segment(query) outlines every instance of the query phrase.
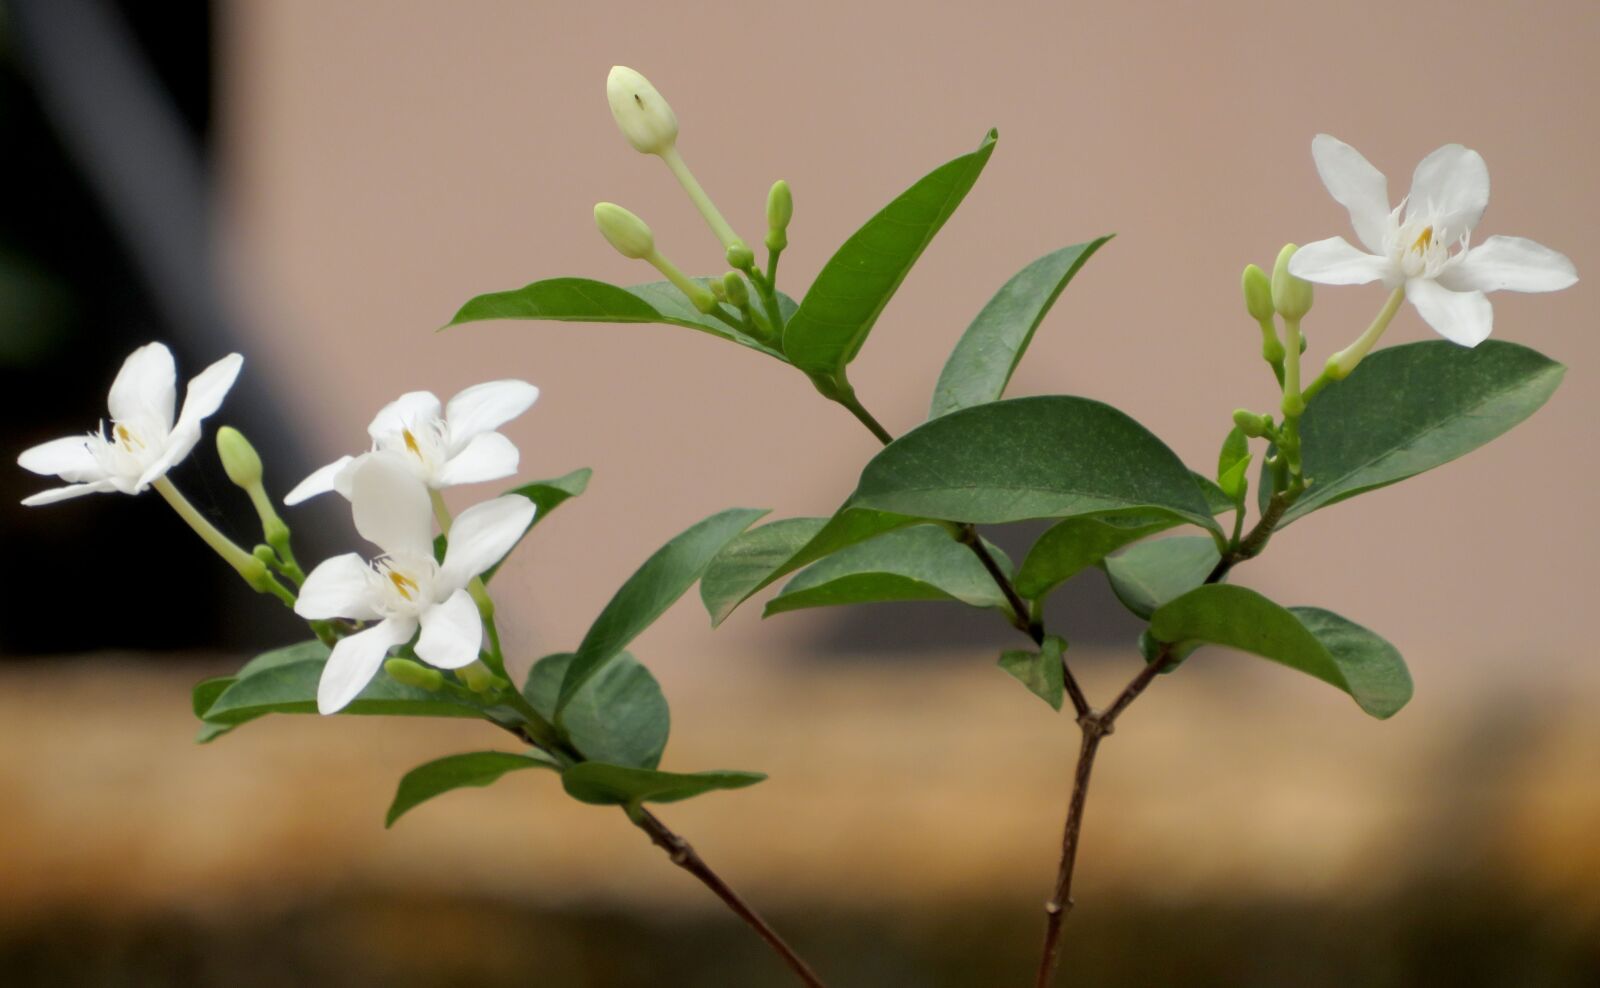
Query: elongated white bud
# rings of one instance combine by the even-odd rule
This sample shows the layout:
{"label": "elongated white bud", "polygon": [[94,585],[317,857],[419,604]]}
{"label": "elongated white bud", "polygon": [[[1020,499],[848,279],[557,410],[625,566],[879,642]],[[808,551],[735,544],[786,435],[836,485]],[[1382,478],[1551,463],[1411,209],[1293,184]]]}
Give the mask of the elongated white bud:
{"label": "elongated white bud", "polygon": [[598,229],[611,245],[623,256],[632,259],[648,259],[655,251],[653,235],[648,226],[637,216],[621,206],[603,201],[594,207],[594,216]]}
{"label": "elongated white bud", "polygon": [[607,78],[607,96],[613,116],[626,139],[638,152],[658,155],[674,147],[678,134],[678,122],[670,106],[648,80],[635,70],[624,66],[613,66]]}

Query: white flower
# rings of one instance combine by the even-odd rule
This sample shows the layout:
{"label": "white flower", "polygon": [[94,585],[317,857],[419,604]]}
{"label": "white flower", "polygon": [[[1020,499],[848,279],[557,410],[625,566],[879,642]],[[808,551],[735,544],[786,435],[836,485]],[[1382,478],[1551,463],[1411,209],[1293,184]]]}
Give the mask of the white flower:
{"label": "white flower", "polygon": [[[515,444],[494,429],[526,411],[539,396],[539,388],[519,380],[501,380],[468,387],[449,400],[442,413],[439,398],[427,391],[408,392],[379,411],[368,428],[373,450],[399,452],[419,479],[433,489],[512,476],[518,469],[519,454]],[[293,505],[333,489],[349,497],[348,477],[355,458],[348,455],[315,471],[286,495],[283,503]]]}
{"label": "white flower", "polygon": [[469,508],[454,519],[443,563],[435,562],[431,505],[428,492],[401,455],[381,452],[361,457],[348,477],[354,520],[358,533],[384,551],[371,565],[355,552],[325,560],[308,575],[294,608],[298,615],[313,620],[344,618],[378,623],[335,643],[319,683],[318,708],[322,714],[333,714],[350,703],[376,674],[391,649],[406,642],[421,629],[414,651],[425,662],[444,669],[459,669],[477,661],[484,631],[477,607],[466,586],[510,551],[531,523],[537,508],[528,498],[510,494]]}
{"label": "white flower", "polygon": [[89,493],[118,491],[137,495],[162,477],[191,451],[201,437],[201,422],[218,409],[241,369],[243,358],[236,352],[216,361],[189,382],[181,412],[175,418],[176,376],[172,353],[158,341],[138,348],[126,359],[109,392],[108,405],[111,418],[109,435],[103,422],[98,432],[54,440],[25,450],[18,458],[18,465],[37,474],[58,476],[69,485],[45,491],[22,500],[26,506],[45,504]]}
{"label": "white flower", "polygon": [[1457,144],[1444,145],[1424,158],[1415,170],[1409,195],[1391,211],[1385,176],[1352,147],[1324,133],[1313,139],[1312,149],[1318,172],[1331,195],[1348,209],[1353,227],[1366,252],[1337,237],[1302,246],[1290,262],[1289,272],[1302,279],[1325,284],[1363,284],[1381,280],[1389,289],[1404,288],[1405,295],[1428,323],[1447,340],[1473,347],[1491,335],[1493,312],[1485,292],[1499,290],[1542,292],[1564,289],[1578,280],[1573,264],[1565,255],[1524,238],[1495,236],[1474,247],[1469,240],[1489,201],[1489,180],[1486,165],[1477,152]]}
{"label": "white flower", "polygon": [[637,151],[648,154],[661,154],[673,148],[678,135],[678,122],[670,106],[643,74],[625,66],[614,66],[607,77],[607,95],[611,110],[620,130]]}

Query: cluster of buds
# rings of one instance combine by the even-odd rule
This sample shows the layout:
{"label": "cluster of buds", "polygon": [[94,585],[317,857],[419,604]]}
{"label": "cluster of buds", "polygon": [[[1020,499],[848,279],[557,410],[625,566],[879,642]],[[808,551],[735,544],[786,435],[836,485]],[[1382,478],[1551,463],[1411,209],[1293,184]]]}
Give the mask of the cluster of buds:
{"label": "cluster of buds", "polygon": [[695,177],[678,149],[679,124],[675,112],[648,79],[630,67],[614,66],[607,78],[607,95],[611,111],[622,134],[636,151],[659,158],[674,176],[721,245],[725,261],[732,269],[720,278],[705,282],[689,277],[659,250],[649,226],[634,213],[614,203],[600,202],[593,211],[600,233],[624,257],[649,263],[699,310],[763,342],[781,347],[782,321],[775,294],[777,260],[788,244],[787,231],[793,212],[792,194],[787,183],[779,179],[770,190],[766,209],[768,228],[764,242],[769,254],[765,272],[755,266],[755,253],[736,232]]}

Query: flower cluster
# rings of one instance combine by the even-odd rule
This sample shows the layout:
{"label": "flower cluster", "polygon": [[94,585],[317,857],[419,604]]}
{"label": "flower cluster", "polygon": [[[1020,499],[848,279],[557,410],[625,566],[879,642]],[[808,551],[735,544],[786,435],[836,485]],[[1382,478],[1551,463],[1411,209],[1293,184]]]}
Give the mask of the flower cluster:
{"label": "flower cluster", "polygon": [[[528,498],[513,493],[476,505],[452,520],[437,492],[445,487],[504,478],[517,472],[519,451],[497,428],[527,410],[539,396],[537,387],[519,380],[494,381],[465,389],[443,406],[431,392],[409,392],[382,408],[369,427],[372,449],[358,456],[346,456],[312,473],[284,499],[290,506],[332,489],[349,499],[357,531],[382,551],[371,563],[355,552],[333,557],[303,575],[288,548],[287,531],[261,490],[260,459],[236,429],[219,433],[219,450],[231,479],[250,492],[260,511],[269,544],[250,554],[224,536],[185,499],[166,476],[199,442],[202,421],[218,410],[240,372],[243,357],[231,353],[191,380],[182,410],[176,414],[176,371],[169,348],[151,342],[128,356],[107,398],[112,421],[89,434],[50,441],[22,452],[17,463],[35,473],[58,476],[69,484],[25,498],[24,505],[40,505],[98,491],[136,494],[154,486],[198,533],[258,589],[275,593],[303,617],[319,624],[334,642],[318,688],[318,709],[327,715],[343,709],[369,684],[391,651],[414,640],[414,655],[438,669],[461,670],[478,663],[492,607],[479,575],[501,561],[532,524],[536,508]],[[448,536],[442,558],[435,553],[435,524]]]}

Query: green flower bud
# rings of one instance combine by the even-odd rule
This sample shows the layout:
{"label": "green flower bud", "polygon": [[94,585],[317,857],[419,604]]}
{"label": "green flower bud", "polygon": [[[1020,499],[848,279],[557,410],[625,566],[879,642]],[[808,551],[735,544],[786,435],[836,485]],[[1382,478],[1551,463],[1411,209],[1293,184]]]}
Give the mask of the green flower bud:
{"label": "green flower bud", "polygon": [[736,241],[726,249],[726,259],[730,266],[741,271],[750,268],[754,262],[754,253],[741,241]]}
{"label": "green flower bud", "polygon": [[607,95],[612,114],[626,139],[638,152],[659,155],[674,148],[678,134],[678,123],[672,109],[650,82],[638,72],[625,66],[613,66],[607,78]]}
{"label": "green flower bud", "polygon": [[[720,283],[729,302],[738,307],[742,308],[749,303],[749,293],[748,288],[742,276],[736,271],[729,271],[723,277]],[[714,289],[718,283],[713,282]]]}
{"label": "green flower bud", "polygon": [[421,689],[431,692],[438,692],[443,686],[443,676],[440,671],[405,658],[390,658],[384,662],[384,668],[391,679],[403,685]]}
{"label": "green flower bud", "polygon": [[226,474],[234,484],[248,491],[261,485],[263,473],[263,466],[257,451],[238,430],[230,426],[224,426],[217,431],[216,446]]}
{"label": "green flower bud", "polygon": [[1242,278],[1242,288],[1247,311],[1252,318],[1260,322],[1272,319],[1275,314],[1271,281],[1264,271],[1255,264],[1248,264],[1244,270]]}
{"label": "green flower bud", "polygon": [[708,282],[708,287],[713,297],[719,302],[724,302],[728,301],[728,296],[723,283],[722,279],[713,279]]}
{"label": "green flower bud", "polygon": [[1259,438],[1264,436],[1271,421],[1264,416],[1242,409],[1236,409],[1233,414],[1233,420],[1241,432],[1246,436],[1252,438]]}
{"label": "green flower bud", "polygon": [[594,206],[594,216],[597,227],[609,243],[623,256],[630,259],[648,259],[655,251],[653,236],[648,226],[637,216],[624,208],[612,203],[603,202]]}
{"label": "green flower bud", "polygon": [[791,191],[786,181],[779,179],[770,189],[767,204],[767,215],[768,231],[765,242],[769,251],[778,252],[786,248],[788,243],[786,232],[793,216],[793,203]]}
{"label": "green flower bud", "polygon": [[1289,274],[1288,267],[1290,260],[1298,248],[1293,244],[1288,244],[1282,250],[1277,259],[1271,281],[1272,300],[1273,306],[1286,320],[1299,321],[1311,310],[1313,302],[1313,284]]}

